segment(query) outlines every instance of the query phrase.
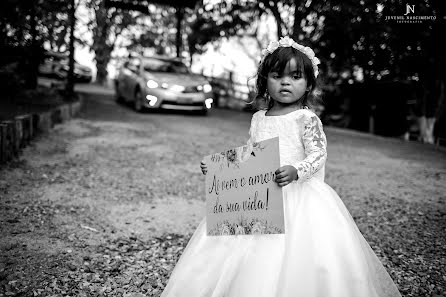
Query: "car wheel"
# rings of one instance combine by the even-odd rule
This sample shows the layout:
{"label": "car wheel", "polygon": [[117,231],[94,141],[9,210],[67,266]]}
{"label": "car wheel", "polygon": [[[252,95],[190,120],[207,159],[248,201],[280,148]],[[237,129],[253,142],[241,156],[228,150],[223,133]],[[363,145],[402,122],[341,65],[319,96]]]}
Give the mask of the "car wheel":
{"label": "car wheel", "polygon": [[134,106],[135,111],[140,112],[142,112],[144,107],[143,106],[143,101],[142,94],[140,90],[135,91]]}

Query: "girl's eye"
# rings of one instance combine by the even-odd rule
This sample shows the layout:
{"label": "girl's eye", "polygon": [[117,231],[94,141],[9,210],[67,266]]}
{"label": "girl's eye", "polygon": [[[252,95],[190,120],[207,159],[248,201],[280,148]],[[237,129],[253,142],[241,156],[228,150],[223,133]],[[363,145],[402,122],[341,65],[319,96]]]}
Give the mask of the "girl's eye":
{"label": "girl's eye", "polygon": [[295,79],[299,79],[302,77],[300,76],[302,75],[297,74],[293,75],[293,78]]}

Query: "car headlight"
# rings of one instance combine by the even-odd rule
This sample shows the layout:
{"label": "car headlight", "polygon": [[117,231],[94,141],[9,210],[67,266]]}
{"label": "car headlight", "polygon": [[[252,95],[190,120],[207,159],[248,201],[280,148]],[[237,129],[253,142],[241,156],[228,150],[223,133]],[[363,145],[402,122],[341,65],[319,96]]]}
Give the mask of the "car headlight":
{"label": "car headlight", "polygon": [[207,93],[212,91],[212,86],[209,84],[204,84],[203,86],[203,90],[206,94]]}
{"label": "car headlight", "polygon": [[185,87],[180,85],[172,85],[171,87],[170,85],[170,90],[177,92],[181,92],[185,90]]}
{"label": "car headlight", "polygon": [[156,81],[152,80],[148,80],[147,85],[148,88],[157,88],[159,85]]}

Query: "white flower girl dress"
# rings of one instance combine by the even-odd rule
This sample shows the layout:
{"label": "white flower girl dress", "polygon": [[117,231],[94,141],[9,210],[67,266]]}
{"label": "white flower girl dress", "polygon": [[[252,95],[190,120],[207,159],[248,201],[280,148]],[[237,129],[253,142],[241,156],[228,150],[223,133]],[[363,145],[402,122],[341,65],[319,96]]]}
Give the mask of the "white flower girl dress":
{"label": "white flower girl dress", "polygon": [[337,194],[324,180],[327,142],[320,119],[310,109],[300,109],[284,115],[276,116],[267,116],[265,110],[256,112],[252,119],[248,144],[279,136],[280,158],[281,166],[292,165],[298,170],[299,179],[282,188],[286,234],[216,236],[207,236],[205,217],[201,222],[189,242],[173,271],[161,297],[397,297],[401,296],[397,288],[380,261],[362,235],[345,206]]}

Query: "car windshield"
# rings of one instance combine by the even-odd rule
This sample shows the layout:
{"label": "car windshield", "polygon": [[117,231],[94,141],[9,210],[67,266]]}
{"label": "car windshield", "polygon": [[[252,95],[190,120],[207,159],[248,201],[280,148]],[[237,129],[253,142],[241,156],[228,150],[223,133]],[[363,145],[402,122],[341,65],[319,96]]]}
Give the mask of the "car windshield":
{"label": "car windshield", "polygon": [[145,59],[143,63],[144,67],[144,70],[150,72],[158,72],[179,73],[185,74],[189,73],[189,71],[186,65],[181,62],[177,61],[172,61],[156,59]]}

